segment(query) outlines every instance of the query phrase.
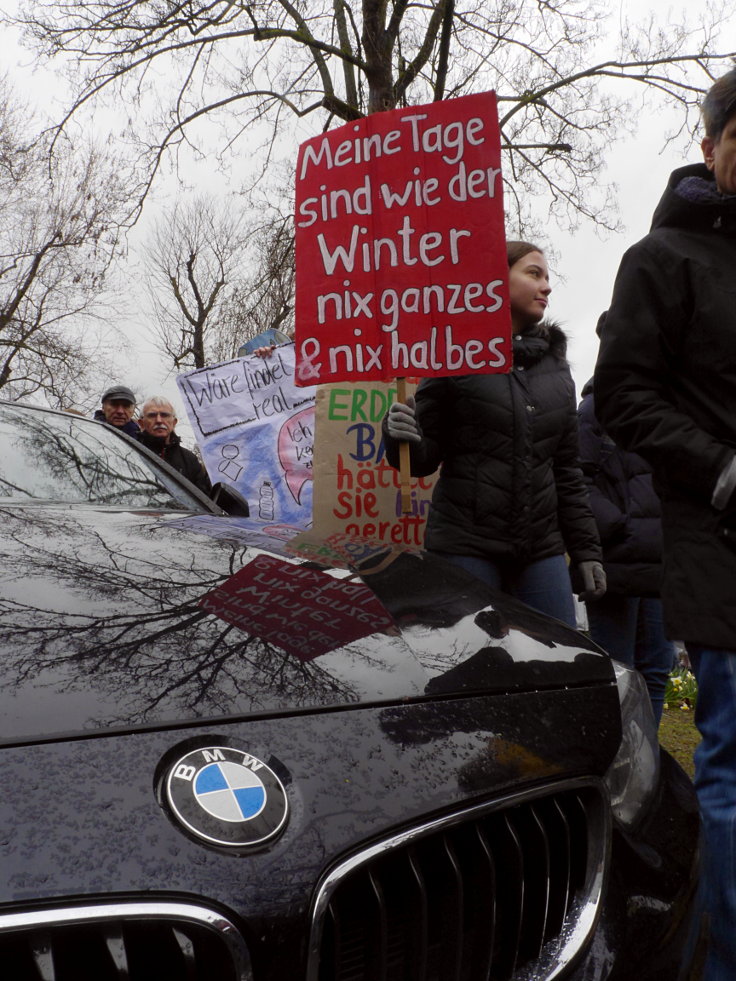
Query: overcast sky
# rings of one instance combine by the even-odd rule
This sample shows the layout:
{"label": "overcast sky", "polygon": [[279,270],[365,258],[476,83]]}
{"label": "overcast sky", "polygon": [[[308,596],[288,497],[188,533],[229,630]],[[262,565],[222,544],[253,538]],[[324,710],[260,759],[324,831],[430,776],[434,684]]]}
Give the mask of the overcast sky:
{"label": "overcast sky", "polygon": [[703,161],[699,147],[694,147],[687,152],[673,150],[662,152],[662,137],[660,132],[647,138],[645,134],[612,152],[609,170],[610,178],[619,185],[619,201],[623,231],[601,237],[591,227],[585,227],[575,234],[559,233],[550,235],[551,242],[559,257],[559,262],[552,267],[553,289],[550,299],[549,316],[559,321],[569,336],[568,354],[578,392],[593,373],[598,345],[595,327],[599,314],[607,309],[620,259],[625,249],[648,232],[652,214],[664,190],[671,171],[686,163]]}
{"label": "overcast sky", "polygon": [[[597,339],[594,328],[599,315],[608,305],[619,260],[625,248],[647,232],[652,213],[661,195],[671,170],[687,162],[695,162],[701,159],[698,146],[683,152],[682,145],[663,150],[664,134],[679,117],[652,113],[642,114],[637,135],[612,149],[607,171],[601,179],[617,183],[622,232],[601,237],[589,223],[584,223],[576,234],[548,230],[548,242],[556,256],[553,266],[553,287],[549,315],[559,321],[566,330],[570,340],[569,355],[578,391],[592,374],[597,351]],[[152,333],[144,321],[139,304],[128,329],[135,337],[135,355],[130,364],[122,368],[120,380],[131,384],[140,395],[163,391],[178,404],[178,393],[173,378],[165,379],[166,372],[152,342]],[[3,62],[12,79],[25,80],[29,94],[41,98],[50,91],[48,83],[41,77],[29,78],[30,54],[17,49],[13,59],[13,38],[7,33],[3,40]],[[655,11],[660,23],[667,23],[668,11],[679,6],[664,0],[621,0],[619,7],[630,6],[641,17],[648,8]],[[728,28],[730,47],[736,50],[736,17],[735,13]],[[6,11],[15,5],[14,0],[0,0]]]}

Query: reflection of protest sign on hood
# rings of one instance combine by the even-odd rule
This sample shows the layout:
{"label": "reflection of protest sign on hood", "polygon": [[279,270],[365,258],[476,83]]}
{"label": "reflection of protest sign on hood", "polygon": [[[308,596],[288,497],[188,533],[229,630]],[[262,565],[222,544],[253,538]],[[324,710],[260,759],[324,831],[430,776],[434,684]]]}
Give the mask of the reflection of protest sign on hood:
{"label": "reflection of protest sign on hood", "polygon": [[312,389],[294,387],[294,344],[288,344],[277,348],[269,357],[244,357],[180,375],[177,381],[208,472],[213,483],[222,482],[236,488],[249,502],[251,518],[270,523],[277,521],[308,527],[312,520],[312,472],[314,429],[314,393]]}
{"label": "reflection of protest sign on hood", "polygon": [[[200,606],[237,627],[277,645],[299,659],[307,661],[344,646],[359,638],[393,629],[393,620],[371,590],[361,583],[333,577],[325,572],[285,561],[269,555],[259,555],[220,586],[200,599]],[[292,628],[296,619],[302,625],[297,632]]]}

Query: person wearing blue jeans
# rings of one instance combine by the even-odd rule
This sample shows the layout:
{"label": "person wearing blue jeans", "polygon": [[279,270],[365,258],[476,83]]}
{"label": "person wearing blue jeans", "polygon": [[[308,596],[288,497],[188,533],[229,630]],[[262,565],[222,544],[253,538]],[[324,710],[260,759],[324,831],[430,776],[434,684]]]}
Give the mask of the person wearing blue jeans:
{"label": "person wearing blue jeans", "polygon": [[510,594],[535,609],[542,611],[571,626],[576,627],[576,618],[568,566],[564,556],[558,555],[517,566],[508,563],[500,564],[483,558],[442,553],[435,553],[490,585]]}
{"label": "person wearing blue jeans", "polygon": [[608,593],[601,600],[586,604],[590,634],[593,640],[607,651],[610,656],[639,671],[646,683],[656,723],[660,723],[663,710],[667,680],[675,664],[676,653],[674,643],[666,637],[661,601],[656,597],[625,596]]}
{"label": "person wearing blue jeans", "polygon": [[731,981],[736,960],[736,930],[725,928],[729,924],[736,924],[736,880],[732,872],[736,867],[736,704],[736,651],[704,648],[698,645],[688,644],[687,651],[698,685],[695,720],[702,738],[695,752],[695,785],[700,803],[707,846],[704,854],[703,887],[706,907],[716,919],[711,928],[706,976],[709,981]]}
{"label": "person wearing blue jeans", "polygon": [[695,722],[703,738],[695,757],[695,781],[703,818],[704,840],[703,882],[710,933],[703,981],[735,981],[736,973],[736,585],[736,286],[736,67],[712,84],[702,105],[704,163],[679,168],[672,175],[653,217],[651,232],[627,251],[621,262],[605,324],[594,379],[596,411],[602,425],[620,447],[639,453],[651,467],[661,501],[664,550],[661,595],[668,634],[684,641],[698,684]]}
{"label": "person wearing blue jeans", "polygon": [[[663,550],[660,500],[654,488],[651,468],[638,454],[619,448],[605,431],[596,416],[592,380],[584,386],[578,409],[581,463],[601,541],[607,585],[606,596],[586,603],[590,636],[614,658],[639,671],[644,676],[657,725],[661,720],[667,679],[675,660],[675,644],[667,638],[659,596]],[[596,330],[600,337],[606,318],[605,312],[599,319]]]}
{"label": "person wearing blue jeans", "polygon": [[426,476],[441,468],[434,491],[425,534],[425,547],[526,601],[530,605],[575,627],[575,610],[566,554],[586,596],[602,595],[606,588],[599,540],[579,462],[575,388],[566,355],[567,339],[560,327],[545,318],[551,288],[547,260],[539,247],[529,242],[506,241],[513,355],[508,372],[422,378],[414,398],[392,404],[382,423],[387,463],[398,468],[402,441],[409,444],[412,475]]}

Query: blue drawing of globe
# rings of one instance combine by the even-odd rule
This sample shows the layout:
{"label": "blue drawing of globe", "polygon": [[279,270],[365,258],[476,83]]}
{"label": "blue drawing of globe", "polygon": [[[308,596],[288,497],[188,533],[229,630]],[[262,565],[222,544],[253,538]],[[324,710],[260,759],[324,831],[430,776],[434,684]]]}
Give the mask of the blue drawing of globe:
{"label": "blue drawing of globe", "polygon": [[210,763],[199,771],[194,782],[194,794],[201,807],[214,817],[228,822],[240,822],[254,818],[262,811],[266,801],[265,789],[259,777],[251,770],[230,760]]}

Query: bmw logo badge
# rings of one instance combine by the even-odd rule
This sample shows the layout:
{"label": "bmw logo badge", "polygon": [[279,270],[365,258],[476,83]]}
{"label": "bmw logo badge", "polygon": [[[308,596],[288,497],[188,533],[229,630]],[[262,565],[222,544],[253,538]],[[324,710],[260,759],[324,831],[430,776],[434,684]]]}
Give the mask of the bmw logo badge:
{"label": "bmw logo badge", "polygon": [[275,837],[285,826],[288,813],[288,802],[283,785],[275,773],[264,763],[246,752],[228,747],[215,746],[192,750],[171,765],[165,780],[166,797],[176,819],[191,832],[208,843],[236,848],[257,847]]}

